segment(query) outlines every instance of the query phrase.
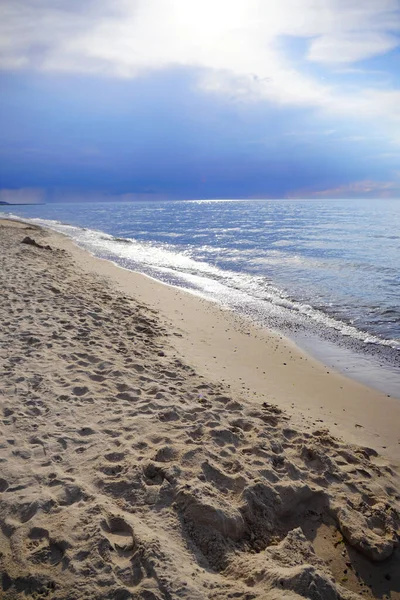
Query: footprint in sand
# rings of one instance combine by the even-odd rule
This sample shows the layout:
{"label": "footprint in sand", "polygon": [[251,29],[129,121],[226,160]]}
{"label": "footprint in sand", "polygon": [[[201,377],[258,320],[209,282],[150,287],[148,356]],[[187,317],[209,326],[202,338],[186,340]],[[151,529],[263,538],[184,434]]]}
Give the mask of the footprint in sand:
{"label": "footprint in sand", "polygon": [[89,392],[89,390],[87,386],[75,386],[72,390],[72,392],[74,395],[79,397],[84,395]]}
{"label": "footprint in sand", "polygon": [[31,562],[38,563],[46,563],[56,567],[63,559],[68,545],[65,541],[60,543],[50,540],[49,533],[46,529],[38,527],[33,527],[28,534],[27,548],[29,552],[28,558]]}
{"label": "footprint in sand", "polygon": [[84,437],[92,435],[96,433],[96,431],[89,427],[84,427],[79,430],[78,431],[79,435],[80,435]]}
{"label": "footprint in sand", "polygon": [[132,527],[122,518],[113,516],[105,520],[101,523],[101,527],[104,534],[110,543],[110,550],[116,552],[117,556],[124,558],[130,558],[134,549],[135,544],[134,540]]}
{"label": "footprint in sand", "polygon": [[0,493],[6,491],[9,486],[7,480],[3,479],[5,478],[0,478]]}
{"label": "footprint in sand", "polygon": [[27,502],[22,504],[18,507],[19,519],[21,523],[25,523],[29,521],[37,512],[39,508],[39,504],[36,500],[31,502]]}
{"label": "footprint in sand", "polygon": [[118,462],[124,459],[125,456],[125,452],[110,452],[104,456],[105,459],[113,463]]}
{"label": "footprint in sand", "polygon": [[141,562],[140,553],[134,538],[132,527],[121,517],[111,516],[103,521],[101,524],[102,533],[108,543],[109,557],[114,565],[114,572],[121,582],[129,586],[138,585],[146,575],[146,573]]}

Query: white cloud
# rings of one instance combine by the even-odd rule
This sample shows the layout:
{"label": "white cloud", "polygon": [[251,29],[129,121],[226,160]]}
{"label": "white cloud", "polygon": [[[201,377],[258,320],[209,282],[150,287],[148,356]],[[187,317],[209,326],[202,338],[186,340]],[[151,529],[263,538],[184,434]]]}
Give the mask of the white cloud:
{"label": "white cloud", "polygon": [[281,36],[299,36],[310,46],[304,59],[329,67],[333,63],[345,66],[386,52],[400,43],[395,34],[400,31],[400,3],[396,0],[98,0],[82,0],[79,8],[68,0],[3,0],[0,10],[0,67],[5,69],[32,68],[48,71],[99,73],[120,77],[135,77],[145,72],[176,66],[195,67],[202,73],[198,84],[206,91],[233,95],[244,100],[265,99],[281,104],[319,107],[328,111],[365,116],[384,115],[388,119],[400,118],[399,90],[367,89],[344,93],[339,87],[326,84],[294,67],[281,50]]}
{"label": "white cloud", "polygon": [[400,42],[397,36],[371,31],[373,32],[351,32],[346,35],[340,34],[336,35],[323,35],[314,40],[311,44],[308,54],[308,59],[315,62],[336,64],[339,63],[352,63],[385,53],[395,48]]}

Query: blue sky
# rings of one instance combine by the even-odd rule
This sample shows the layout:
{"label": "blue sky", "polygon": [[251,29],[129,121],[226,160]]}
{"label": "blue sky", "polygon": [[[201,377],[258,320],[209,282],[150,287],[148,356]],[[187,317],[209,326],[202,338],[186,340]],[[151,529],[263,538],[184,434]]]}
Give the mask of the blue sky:
{"label": "blue sky", "polygon": [[400,197],[400,0],[95,0],[3,0],[0,10],[0,201],[26,201],[110,197],[148,198],[323,197]]}

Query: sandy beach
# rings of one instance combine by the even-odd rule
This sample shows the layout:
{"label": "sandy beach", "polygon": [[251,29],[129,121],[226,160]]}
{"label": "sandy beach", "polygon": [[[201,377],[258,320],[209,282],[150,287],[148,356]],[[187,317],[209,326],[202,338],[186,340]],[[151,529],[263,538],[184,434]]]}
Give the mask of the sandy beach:
{"label": "sandy beach", "polygon": [[1,338],[0,542],[1,598],[110,599],[172,600],[176,598],[266,600],[306,598],[313,600],[372,598],[400,599],[400,401],[329,370],[282,337],[261,329],[207,301],[90,256],[65,237],[28,224],[1,220]]}

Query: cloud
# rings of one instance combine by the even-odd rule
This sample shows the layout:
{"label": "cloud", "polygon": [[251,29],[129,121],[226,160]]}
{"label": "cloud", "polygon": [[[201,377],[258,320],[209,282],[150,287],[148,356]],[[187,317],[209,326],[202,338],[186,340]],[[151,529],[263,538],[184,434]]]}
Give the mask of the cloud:
{"label": "cloud", "polygon": [[399,45],[399,40],[397,36],[387,34],[371,32],[355,33],[352,32],[346,35],[340,34],[336,36],[330,35],[322,35],[312,42],[307,56],[309,60],[322,63],[353,63],[359,61],[385,53],[395,48]]}
{"label": "cloud", "polygon": [[[315,107],[333,113],[362,116],[384,115],[386,119],[400,119],[400,90],[376,88],[372,85],[346,92],[336,82],[331,84],[328,71],[325,83],[320,77],[310,75],[307,65],[317,63],[328,70],[332,64],[348,66],[394,49],[399,44],[400,6],[397,0],[272,0],[263,3],[258,0],[82,0],[79,4],[64,0],[3,0],[0,11],[0,69],[35,69],[48,72],[79,72],[133,78],[152,71],[179,66],[199,69],[198,84],[203,91],[231,96],[244,101],[267,100],[281,105]],[[282,48],[282,39],[301,38],[307,46],[301,66],[292,64]]]}

